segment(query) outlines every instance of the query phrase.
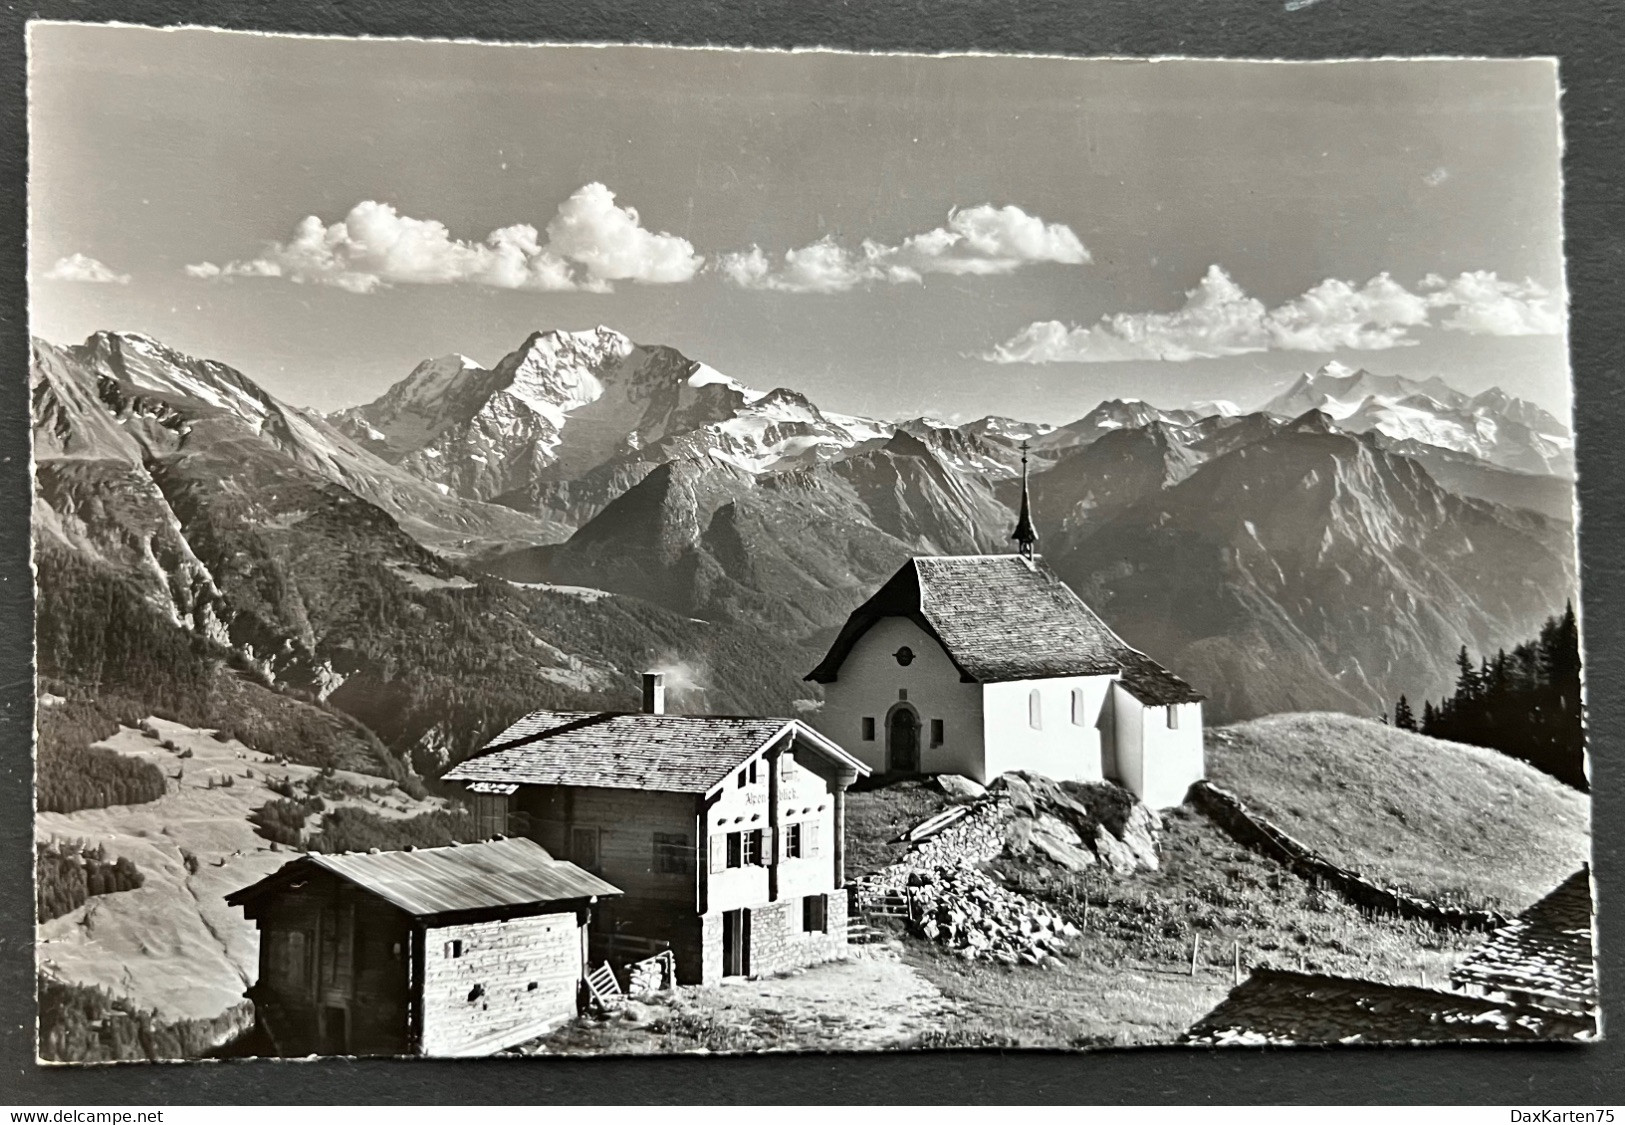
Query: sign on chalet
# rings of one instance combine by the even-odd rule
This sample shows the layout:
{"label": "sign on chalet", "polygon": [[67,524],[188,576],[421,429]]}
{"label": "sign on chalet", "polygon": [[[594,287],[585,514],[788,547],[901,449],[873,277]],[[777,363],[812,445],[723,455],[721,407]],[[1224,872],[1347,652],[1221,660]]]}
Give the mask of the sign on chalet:
{"label": "sign on chalet", "polygon": [[728,975],[756,975],[831,959],[847,945],[844,876],[845,790],[869,768],[829,739],[796,719],[666,715],[661,678],[645,676],[643,712],[534,712],[511,726],[477,754],[443,775],[469,790],[480,822],[488,831],[524,835],[623,888],[623,895],[594,914],[595,958],[673,950],[679,982],[709,982]]}
{"label": "sign on chalet", "polygon": [[873,771],[884,773],[961,774],[983,783],[1007,771],[1028,770],[1056,779],[1118,782],[1154,808],[1181,804],[1190,785],[1204,776],[1202,696],[1183,680],[1122,640],[1043,562],[1026,551],[1020,554],[912,558],[848,619],[823,661],[805,678],[824,685],[825,704],[812,721],[824,734],[849,746]]}
{"label": "sign on chalet", "polygon": [[620,894],[616,887],[569,862],[560,862],[531,840],[515,839],[440,848],[373,853],[307,854],[226,898],[256,923],[260,936],[259,975],[249,994],[255,1005],[257,1032],[273,1054],[417,1054],[442,1056],[489,1053],[538,1035],[577,1013],[587,954],[587,926],[595,905]]}

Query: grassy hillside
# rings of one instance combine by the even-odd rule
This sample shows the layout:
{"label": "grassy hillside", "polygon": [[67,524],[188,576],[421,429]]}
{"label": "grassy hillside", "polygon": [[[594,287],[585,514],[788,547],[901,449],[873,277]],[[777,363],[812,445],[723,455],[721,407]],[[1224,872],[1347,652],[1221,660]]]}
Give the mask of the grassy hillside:
{"label": "grassy hillside", "polygon": [[[442,800],[416,798],[385,778],[344,770],[329,772],[259,752],[238,741],[161,719],[148,719],[144,731],[122,726],[95,745],[106,752],[156,767],[164,780],[163,795],[146,803],[38,813],[34,830],[38,842],[73,841],[134,864],[145,878],[139,887],[91,896],[83,905],[37,926],[39,970],[47,979],[71,987],[54,999],[49,1024],[62,1057],[109,1057],[73,1029],[85,1020],[109,1019],[109,1000],[72,989],[103,990],[156,1027],[194,1023],[211,1034],[240,1030],[242,1020],[232,1015],[257,971],[258,943],[254,925],[225,902],[224,895],[268,875],[299,854],[274,844],[258,831],[249,814],[290,791],[324,793],[326,814],[363,812],[396,820],[444,811]],[[326,823],[312,818],[311,831]]]}
{"label": "grassy hillside", "polygon": [[[1336,896],[1308,885],[1277,865],[1234,843],[1206,817],[1187,807],[1167,811],[1161,845],[1162,869],[1117,877],[1098,870],[1050,878],[1014,860],[1000,860],[997,865],[1008,884],[1049,903],[1083,931],[1070,955],[1041,967],[964,961],[927,942],[908,938],[903,956],[961,1007],[958,1016],[922,1046],[1078,1047],[1142,1045],[1171,1042],[1228,994],[1238,953],[1245,973],[1262,966],[1414,984],[1423,976],[1437,983],[1483,935],[1435,930],[1421,923],[1368,917]],[[1190,971],[1193,948],[1199,956],[1195,974]]]}
{"label": "grassy hillside", "polygon": [[1209,731],[1207,756],[1209,777],[1237,794],[1256,812],[1337,862],[1428,896],[1521,911],[1547,892],[1589,858],[1590,806],[1586,796],[1499,752],[1412,734],[1374,722],[1328,713],[1275,715]]}

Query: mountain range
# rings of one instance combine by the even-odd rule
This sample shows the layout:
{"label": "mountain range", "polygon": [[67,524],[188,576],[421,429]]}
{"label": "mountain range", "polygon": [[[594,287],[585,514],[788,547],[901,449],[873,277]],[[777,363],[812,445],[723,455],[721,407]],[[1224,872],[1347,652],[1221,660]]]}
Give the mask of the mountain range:
{"label": "mountain range", "polygon": [[1470,454],[1505,469],[1541,474],[1574,475],[1573,444],[1568,428],[1540,407],[1492,387],[1471,398],[1435,377],[1418,382],[1402,376],[1377,375],[1333,361],[1301,377],[1262,408],[1265,412],[1291,418],[1313,409],[1327,413],[1345,432],[1376,433],[1391,441]]}
{"label": "mountain range", "polygon": [[140,669],[87,668],[94,599],[123,599],[129,628],[182,637],[204,661],[296,705],[359,721],[401,762],[431,774],[494,726],[533,706],[611,706],[630,701],[636,671],[656,663],[685,671],[692,709],[777,712],[818,702],[801,678],[845,616],[909,555],[1005,551],[1026,452],[1043,553],[1121,633],[1206,691],[1214,720],[1313,707],[1375,714],[1397,697],[1442,694],[1458,646],[1487,651],[1529,635],[1575,588],[1568,431],[1537,407],[1492,390],[1469,398],[1443,384],[1325,366],[1250,414],[1225,403],[1172,411],[1116,399],[1060,427],[994,416],[959,425],[923,417],[891,422],[826,411],[794,389],[756,390],[668,347],[643,345],[603,327],[588,332],[537,332],[489,369],[459,354],[425,361],[374,402],[324,416],[283,403],[242,373],[133,334],[100,333],[71,348],[36,341],[32,366],[41,604],[55,640],[40,651],[43,677],[141,696]]}

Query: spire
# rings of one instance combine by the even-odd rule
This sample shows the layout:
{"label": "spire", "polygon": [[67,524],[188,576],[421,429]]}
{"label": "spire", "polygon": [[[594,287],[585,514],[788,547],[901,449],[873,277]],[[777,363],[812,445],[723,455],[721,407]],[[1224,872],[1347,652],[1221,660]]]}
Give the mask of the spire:
{"label": "spire", "polygon": [[1024,440],[1021,447],[1022,453],[1022,493],[1020,510],[1017,524],[1010,538],[1017,543],[1019,553],[1028,560],[1032,559],[1038,538],[1031,519],[1028,486],[1028,442]]}

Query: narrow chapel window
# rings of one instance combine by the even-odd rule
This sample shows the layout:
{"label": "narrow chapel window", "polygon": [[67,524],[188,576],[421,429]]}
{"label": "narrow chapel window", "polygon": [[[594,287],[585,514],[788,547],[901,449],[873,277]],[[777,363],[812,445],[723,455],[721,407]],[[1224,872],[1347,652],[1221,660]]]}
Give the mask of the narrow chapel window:
{"label": "narrow chapel window", "polygon": [[1071,693],[1071,719],[1073,724],[1079,726],[1086,725],[1086,709],[1084,691],[1080,688],[1074,688]]}
{"label": "narrow chapel window", "polygon": [[1032,729],[1042,729],[1041,692],[1035,688],[1029,692],[1029,724]]}
{"label": "narrow chapel window", "polygon": [[1170,704],[1167,708],[1167,728],[1173,730],[1177,730],[1179,726],[1178,717],[1178,706],[1174,704]]}
{"label": "narrow chapel window", "polygon": [[933,747],[938,747],[942,745],[944,741],[944,720],[939,718],[930,720],[930,745]]}
{"label": "narrow chapel window", "polygon": [[876,720],[872,717],[864,717],[862,720],[862,741],[874,741],[876,737]]}

